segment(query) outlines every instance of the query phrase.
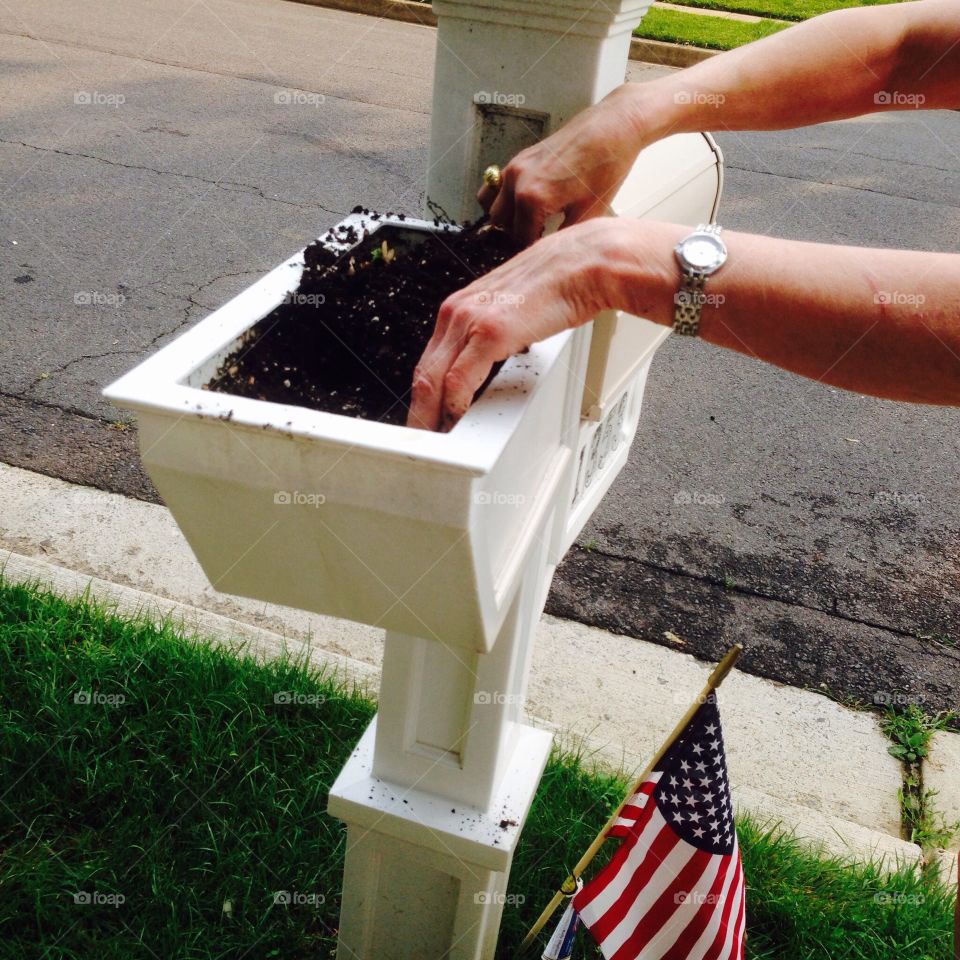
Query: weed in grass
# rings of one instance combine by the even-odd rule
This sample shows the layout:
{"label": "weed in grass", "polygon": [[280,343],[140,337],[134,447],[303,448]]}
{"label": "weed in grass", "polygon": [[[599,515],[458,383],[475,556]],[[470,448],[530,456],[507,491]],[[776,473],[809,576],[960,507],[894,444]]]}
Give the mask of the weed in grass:
{"label": "weed in grass", "polygon": [[[922,797],[911,820],[911,840],[918,845],[928,854],[937,849],[949,849],[960,836],[960,821],[950,822],[937,808],[937,799],[938,791],[927,789],[922,792]],[[901,791],[902,800],[904,795]]]}
{"label": "weed in grass", "polygon": [[934,733],[947,727],[956,717],[951,711],[928,716],[917,704],[910,704],[904,709],[887,711],[882,721],[882,730],[893,741],[888,751],[904,763],[903,786],[898,794],[904,834],[906,838],[919,845],[924,854],[924,873],[932,873],[936,868],[933,854],[936,849],[948,847],[960,833],[960,823],[950,823],[937,810],[935,804],[936,791],[925,790],[922,781],[922,763],[927,757],[931,740]]}
{"label": "weed in grass", "polygon": [[955,715],[951,712],[942,712],[935,715],[928,715],[917,704],[909,704],[904,710],[887,710],[882,721],[882,729],[892,742],[888,750],[891,755],[907,763],[917,763],[926,758],[930,741],[934,733],[947,727]]}

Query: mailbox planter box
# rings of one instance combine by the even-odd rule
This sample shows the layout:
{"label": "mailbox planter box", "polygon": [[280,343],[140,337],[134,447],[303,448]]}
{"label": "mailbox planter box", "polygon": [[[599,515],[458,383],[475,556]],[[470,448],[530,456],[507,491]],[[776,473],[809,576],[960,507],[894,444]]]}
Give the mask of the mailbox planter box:
{"label": "mailbox planter box", "polygon": [[[443,641],[482,652],[490,650],[517,587],[517,573],[560,482],[571,453],[560,440],[560,416],[571,372],[574,334],[563,333],[506,362],[482,395],[451,433],[438,434],[203,389],[252,327],[297,289],[303,265],[302,250],[108,388],[106,396],[137,414],[142,462],[194,550],[214,588]],[[436,231],[431,222],[383,218],[376,222],[354,214],[340,224],[374,236],[387,226],[410,233]],[[352,249],[346,242],[326,241],[338,253]]]}
{"label": "mailbox planter box", "polygon": [[[446,435],[203,389],[259,323],[298,288],[304,265],[303,250],[109,387],[105,395],[137,414],[142,461],[216,589],[387,628],[378,713],[329,792],[328,810],[347,823],[347,849],[338,954],[358,960],[411,960],[443,956],[453,960],[492,960],[515,848],[550,749],[550,733],[526,724],[524,706],[535,632],[555,567],[625,463],[638,422],[649,364],[667,329],[610,310],[507,361],[456,427]],[[611,207],[613,213],[691,223],[710,219],[720,190],[719,156],[710,138],[690,133],[664,140],[643,152]],[[365,224],[370,234],[402,230],[409,243],[436,229],[431,223],[395,218]],[[444,150],[430,167],[445,209],[458,210]],[[600,35],[595,43],[571,37],[578,58],[617,39]],[[559,73],[544,57],[539,85],[551,90]],[[335,227],[335,237],[363,227],[362,214]],[[333,251],[350,252],[350,243],[324,239]],[[580,107],[597,98],[580,83]],[[453,35],[469,46],[470,30]],[[621,61],[606,79],[624,75]],[[547,50],[565,46],[550,35]],[[497,145],[481,137],[483,151]]]}

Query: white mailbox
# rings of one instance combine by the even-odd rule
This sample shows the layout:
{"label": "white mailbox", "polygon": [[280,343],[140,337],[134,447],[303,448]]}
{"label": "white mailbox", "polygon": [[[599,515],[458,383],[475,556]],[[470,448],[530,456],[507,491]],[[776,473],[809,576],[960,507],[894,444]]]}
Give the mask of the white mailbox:
{"label": "white mailbox", "polygon": [[[522,359],[509,360],[451,433],[437,434],[205,390],[203,386],[253,327],[297,287],[303,263],[302,250],[108,388],[105,395],[137,415],[143,463],[216,589],[382,626],[386,631],[379,712],[330,791],[329,810],[349,826],[337,960],[488,960],[494,953],[512,857],[550,749],[550,735],[525,723],[523,709],[533,638],[556,565],[621,469],[636,430],[649,363],[667,329],[613,311],[534,346]],[[472,198],[481,169],[551,131],[622,80],[631,30],[646,9],[644,0],[597,7],[591,0],[434,0],[440,18],[428,198],[458,218],[476,213]],[[695,224],[712,218],[722,185],[719,153],[707,135],[682,135],[644,150],[613,203],[611,213]],[[391,220],[368,228],[430,231],[427,221]]]}

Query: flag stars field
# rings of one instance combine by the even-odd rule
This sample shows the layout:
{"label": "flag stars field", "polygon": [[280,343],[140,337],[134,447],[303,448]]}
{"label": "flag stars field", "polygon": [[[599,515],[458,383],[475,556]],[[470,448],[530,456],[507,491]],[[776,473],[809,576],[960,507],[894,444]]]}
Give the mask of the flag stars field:
{"label": "flag stars field", "polygon": [[[744,947],[745,885],[736,835],[716,699],[711,693],[642,784],[635,791],[606,835],[622,842],[606,867],[573,897],[573,906],[609,960],[742,960]],[[554,939],[568,946],[575,915],[568,911]]]}

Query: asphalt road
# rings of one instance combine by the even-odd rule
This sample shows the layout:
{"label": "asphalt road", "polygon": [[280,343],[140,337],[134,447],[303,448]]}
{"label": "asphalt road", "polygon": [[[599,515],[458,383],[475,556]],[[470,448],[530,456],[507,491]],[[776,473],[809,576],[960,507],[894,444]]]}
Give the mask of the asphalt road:
{"label": "asphalt road", "polygon": [[[420,210],[429,126],[434,31],[275,0],[63,0],[42,5],[12,0],[0,7],[0,60],[5,92],[0,139],[0,460],[137,497],[156,497],[136,463],[135,432],[98,397],[102,386],[267,270],[356,204],[415,213]],[[960,411],[899,405],[843,393],[697,342],[669,340],[654,359],[641,426],[628,465],[558,574],[549,610],[711,658],[736,638],[747,645],[743,668],[758,674],[871,702],[915,700],[933,710],[957,706],[960,686]],[[775,134],[718,134],[728,164],[721,220],[727,227],[800,239],[952,251],[960,234],[960,115],[910,112]]]}

